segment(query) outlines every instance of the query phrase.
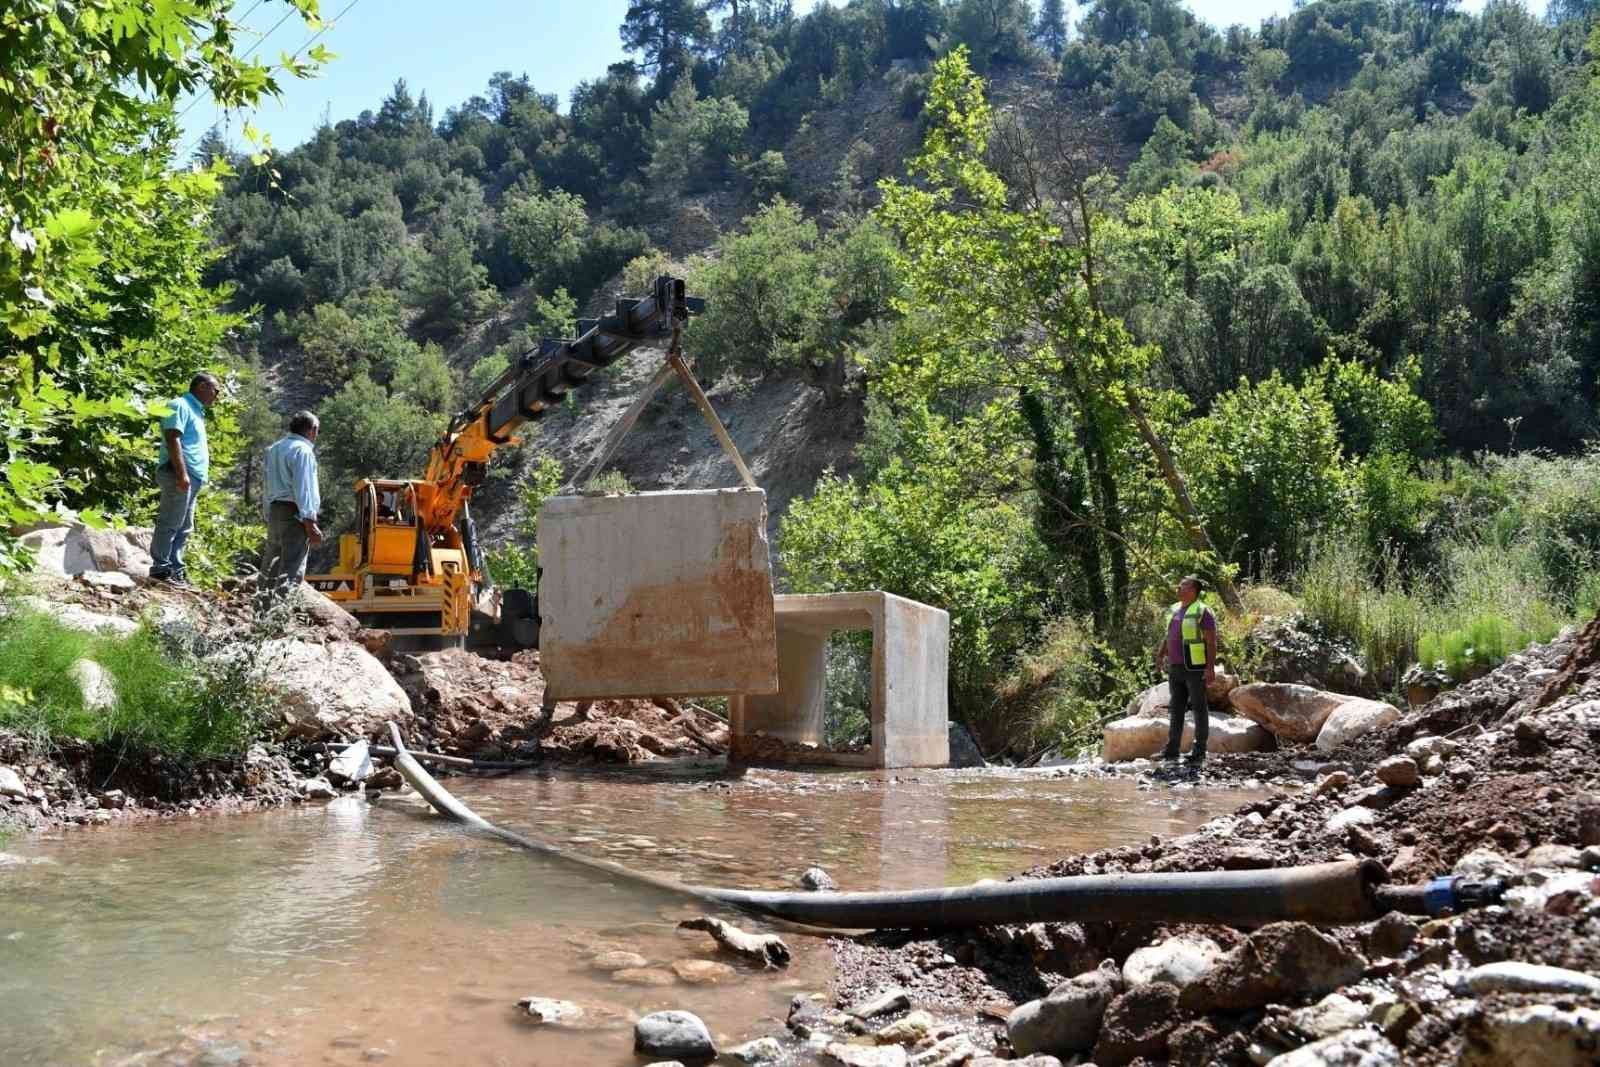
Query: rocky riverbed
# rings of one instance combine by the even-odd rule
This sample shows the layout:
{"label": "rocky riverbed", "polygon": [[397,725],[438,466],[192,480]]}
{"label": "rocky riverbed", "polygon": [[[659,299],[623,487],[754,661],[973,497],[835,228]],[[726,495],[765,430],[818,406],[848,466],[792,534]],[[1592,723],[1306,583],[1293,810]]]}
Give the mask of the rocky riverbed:
{"label": "rocky riverbed", "polygon": [[[1600,698],[1600,621],[1513,658],[1499,669],[1412,712],[1399,722],[1327,754],[1304,748],[1212,758],[1200,776],[1143,762],[1061,768],[1059,774],[1135,776],[1151,790],[1254,781],[1297,782],[1189,834],[1071,856],[1018,876],[1030,878],[1113,872],[1250,869],[1359,858],[1378,860],[1395,882],[1412,883],[1445,873],[1504,880],[1503,904],[1430,920],[1391,914],[1371,923],[1320,930],[1301,923],[1277,923],[1256,930],[1163,924],[1058,923],[993,928],[936,937],[889,932],[833,942],[839,970],[827,1007],[840,1034],[863,1028],[836,1009],[891,990],[904,992],[908,1009],[938,1012],[945,1027],[908,1046],[909,1058],[839,1059],[840,1063],[957,1063],[946,1056],[918,1058],[957,1036],[977,1054],[1035,1055],[1034,1063],[1271,1064],[1282,1067],[1346,1064],[1595,1064],[1600,1060]],[[791,1029],[814,1033],[813,1005],[797,1005]]]}

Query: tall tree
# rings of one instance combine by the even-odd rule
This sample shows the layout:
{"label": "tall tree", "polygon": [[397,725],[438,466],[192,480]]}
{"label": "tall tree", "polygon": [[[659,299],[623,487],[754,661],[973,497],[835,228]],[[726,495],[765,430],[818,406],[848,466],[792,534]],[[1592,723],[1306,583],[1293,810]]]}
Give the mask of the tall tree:
{"label": "tall tree", "polygon": [[[1118,423],[1133,429],[1171,493],[1176,517],[1197,554],[1212,567],[1224,601],[1237,610],[1241,605],[1169,447],[1147,405],[1141,384],[1152,353],[1134,343],[1122,322],[1106,314],[1100,304],[1092,212],[1080,203],[1074,228],[1053,215],[1046,204],[1016,206],[1012,192],[987,161],[993,119],[980,80],[967,65],[965,49],[958,49],[936,65],[927,110],[929,125],[923,151],[909,166],[920,185],[886,182],[881,217],[903,238],[903,274],[910,294],[902,310],[917,310],[919,322],[889,373],[921,393],[1003,388],[1023,397],[1042,395],[1074,414],[1084,441],[1109,440]],[[1036,420],[1035,459],[1055,464],[1060,460],[1055,433],[1043,420]],[[1101,483],[1091,447],[1084,479]],[[1103,508],[1117,499],[1114,483]]]}
{"label": "tall tree", "polygon": [[1051,54],[1056,60],[1060,59],[1067,45],[1068,31],[1064,0],[1042,0],[1031,34],[1032,39]]}
{"label": "tall tree", "polygon": [[[232,0],[191,0],[181,5],[125,0],[8,0],[0,17],[0,222],[0,414],[6,444],[0,462],[0,530],[73,509],[126,508],[146,464],[151,397],[176,394],[192,373],[214,360],[214,346],[234,322],[217,307],[226,294],[205,288],[200,278],[209,262],[207,220],[220,172],[170,169],[178,135],[171,106],[184,95],[210,93],[223,107],[245,106],[277,91],[278,73],[307,74],[327,56],[320,46],[275,68],[238,54]],[[308,21],[316,15],[317,0],[291,0]],[[6,534],[0,533],[0,570],[13,563]]]}
{"label": "tall tree", "polygon": [[629,6],[619,30],[624,50],[641,54],[641,70],[647,73],[670,75],[687,69],[695,53],[703,48],[711,33],[710,20],[705,11],[692,0],[637,0]]}

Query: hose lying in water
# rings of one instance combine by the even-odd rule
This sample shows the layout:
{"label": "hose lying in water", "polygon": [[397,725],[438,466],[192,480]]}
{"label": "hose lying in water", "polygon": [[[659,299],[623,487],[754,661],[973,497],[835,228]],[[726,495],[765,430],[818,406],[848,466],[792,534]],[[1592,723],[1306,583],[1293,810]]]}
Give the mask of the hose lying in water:
{"label": "hose lying in water", "polygon": [[1436,880],[1425,887],[1388,887],[1380,884],[1388,874],[1375,860],[1356,860],[1270,870],[1166,873],[1130,873],[1015,881],[1006,883],[906,891],[859,893],[758,891],[691,886],[672,879],[630,870],[616,863],[564,851],[489,823],[442,788],[407,751],[396,727],[390,723],[399,773],[439,812],[479,832],[523,848],[673,894],[801,924],[849,929],[895,928],[950,929],[987,925],[1059,921],[1148,921],[1209,923],[1249,927],[1286,919],[1333,925],[1371,920],[1392,909],[1429,915],[1491,900],[1493,892],[1452,879]]}

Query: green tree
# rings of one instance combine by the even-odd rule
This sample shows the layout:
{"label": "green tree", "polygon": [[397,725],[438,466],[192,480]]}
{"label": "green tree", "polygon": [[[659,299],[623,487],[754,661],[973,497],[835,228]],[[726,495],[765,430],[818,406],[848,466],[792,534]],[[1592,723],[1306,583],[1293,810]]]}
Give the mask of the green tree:
{"label": "green tree", "polygon": [[950,31],[953,42],[967,49],[970,63],[979,72],[987,71],[991,66],[1019,62],[1026,54],[1030,29],[1028,4],[1023,0],[959,0],[951,17]]}
{"label": "green tree", "polygon": [[702,49],[711,35],[710,21],[704,10],[692,0],[635,0],[625,14],[620,30],[623,49],[641,54],[640,67],[647,73],[667,76],[687,69],[696,53]]}
{"label": "green tree", "polygon": [[1295,569],[1303,562],[1316,536],[1342,515],[1345,506],[1343,459],[1334,409],[1317,383],[1298,389],[1275,374],[1259,384],[1243,383],[1218,398],[1209,416],[1184,423],[1177,436],[1177,447],[1191,478],[1197,503],[1203,508],[1232,561],[1256,573]]}
{"label": "green tree", "polygon": [[[1107,534],[1108,548],[1124,543],[1115,526],[1121,513],[1109,442],[1116,422],[1127,418],[1171,491],[1179,522],[1195,551],[1221,563],[1171,451],[1149,413],[1141,383],[1151,354],[1133,343],[1122,323],[1107,315],[1100,303],[1093,238],[1097,215],[1087,209],[1071,220],[1057,219],[1045,203],[1019,209],[986,159],[992,117],[980,83],[959,49],[936,65],[928,103],[928,129],[922,153],[909,166],[920,185],[886,182],[880,217],[900,238],[904,250],[899,270],[907,285],[900,310],[916,313],[918,329],[909,332],[886,371],[893,386],[923,396],[948,396],[969,390],[1002,388],[1071,410],[1095,459],[1087,478],[1096,488],[1094,523]],[[1125,565],[1114,565],[1108,610],[1100,613],[1101,625],[1113,624],[1127,595]],[[1052,466],[1060,461],[1051,436],[1036,419],[1035,460]],[[1231,607],[1239,601],[1224,571],[1216,579]],[[1068,220],[1086,240],[1068,240],[1063,226]],[[1083,579],[1103,582],[1085,560]]]}
{"label": "green tree", "polygon": [[729,160],[742,143],[748,123],[748,112],[732,98],[699,98],[691,78],[680,78],[666,98],[658,103],[652,113],[649,135],[650,161],[645,172],[653,182],[666,184],[701,183],[724,172]]}
{"label": "green tree", "polygon": [[1163,114],[1156,122],[1154,131],[1141,150],[1138,158],[1129,169],[1125,184],[1129,193],[1134,195],[1155,193],[1169,186],[1181,184],[1185,176],[1193,167],[1189,159],[1190,141],[1188,135]]}
{"label": "green tree", "polygon": [[381,383],[388,383],[401,363],[415,354],[417,346],[405,334],[405,312],[394,292],[374,288],[349,295],[342,303],[320,303],[291,321],[290,330],[304,353],[307,378],[333,388],[362,373]]}
{"label": "green tree", "polygon": [[522,513],[517,525],[517,537],[489,550],[486,555],[486,566],[491,583],[501,588],[534,590],[538,588],[539,555],[538,542],[538,513],[544,501],[558,492],[565,479],[561,463],[547,453],[539,457],[528,476],[518,485],[518,495]]}
{"label": "green tree", "polygon": [[[221,172],[168,170],[176,139],[172,102],[193,93],[210,93],[222,106],[244,106],[276,93],[278,73],[306,74],[327,56],[319,47],[276,68],[235,52],[238,27],[225,0],[198,0],[180,7],[127,0],[80,2],[17,0],[0,13],[0,144],[0,347],[0,408],[6,443],[0,478],[0,530],[53,512],[125,507],[147,461],[153,400],[179,392],[191,373],[216,361],[216,344],[236,321],[218,311],[225,294],[204,287],[202,275],[212,257],[205,245],[205,223]],[[0,534],[0,569],[14,564],[9,535]],[[315,0],[296,0],[294,7],[307,19],[316,13]]]}
{"label": "green tree", "polygon": [[481,319],[494,302],[494,292],[488,287],[487,268],[474,261],[472,249],[461,231],[452,226],[445,226],[421,256],[408,295],[408,303],[418,309],[417,327],[428,335],[441,339],[454,336],[466,326]]}
{"label": "green tree", "polygon": [[589,222],[583,197],[560,190],[555,190],[547,194],[533,193],[516,197],[503,209],[501,221],[511,249],[528,269],[530,279],[537,290],[544,291],[568,276],[584,255]]}
{"label": "green tree", "polygon": [[1068,36],[1067,17],[1063,0],[1042,0],[1031,32],[1031,38],[1054,58],[1059,61],[1066,47]]}

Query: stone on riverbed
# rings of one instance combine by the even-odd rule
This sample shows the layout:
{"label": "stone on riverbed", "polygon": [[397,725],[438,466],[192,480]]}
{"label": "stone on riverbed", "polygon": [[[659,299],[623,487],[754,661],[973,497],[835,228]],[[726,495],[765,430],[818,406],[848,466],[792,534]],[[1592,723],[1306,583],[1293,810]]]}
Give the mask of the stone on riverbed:
{"label": "stone on riverbed", "polygon": [[1107,1007],[1124,986],[1123,978],[1113,962],[1107,961],[1100,968],[1077,976],[1058,986],[1046,997],[1023,1004],[1010,1013],[1006,1024],[1011,1044],[1019,1055],[1046,1052],[1057,1054],[1081,1052],[1092,1048],[1099,1034],[1102,1018]]}
{"label": "stone on riverbed", "polygon": [[1352,1029],[1320,1040],[1275,1057],[1268,1062],[1268,1067],[1388,1067],[1402,1063],[1398,1050],[1386,1037],[1374,1031],[1362,1029]]}
{"label": "stone on riverbed", "polygon": [[689,958],[677,960],[672,965],[672,969],[679,979],[687,983],[696,985],[711,984],[733,977],[736,973],[735,969],[727,964],[710,960]]}
{"label": "stone on riverbed", "polygon": [[22,780],[16,771],[9,767],[0,764],[0,796],[27,797],[27,790]]}
{"label": "stone on riverbed", "polygon": [[1515,1064],[1522,1067],[1578,1067],[1595,1063],[1600,1044],[1600,1011],[1585,1007],[1566,1010],[1551,1004],[1536,1004],[1497,1012],[1476,1024],[1461,1062],[1468,1067],[1492,1067],[1503,1064]]}
{"label": "stone on riverbed", "polygon": [[833,891],[838,888],[837,884],[824,868],[814,866],[809,868],[800,876],[799,881],[801,888],[810,891]]}
{"label": "stone on riverbed", "polygon": [[1128,986],[1133,987],[1155,982],[1166,982],[1181,990],[1200,978],[1212,968],[1223,953],[1217,945],[1208,939],[1188,936],[1180,936],[1167,939],[1159,944],[1135,950],[1124,963],[1121,974]]}
{"label": "stone on riverbed", "polygon": [[1328,935],[1303,922],[1276,922],[1256,930],[1242,943],[1224,955],[1202,979],[1183,990],[1182,1003],[1187,1011],[1242,1011],[1291,998],[1328,993],[1359,978],[1366,964],[1361,956]]}
{"label": "stone on riverbed", "polygon": [[784,1059],[784,1047],[773,1037],[763,1037],[727,1050],[724,1055],[740,1063],[753,1065],[774,1064]]}
{"label": "stone on riverbed", "polygon": [[533,996],[521,998],[517,1003],[538,1024],[570,1024],[582,1019],[584,1012],[580,1006],[569,1001]]}
{"label": "stone on riverbed", "polygon": [[1600,977],[1565,968],[1514,961],[1503,961],[1479,966],[1467,972],[1463,980],[1465,986],[1476,996],[1486,996],[1495,993],[1542,994],[1600,997]]}
{"label": "stone on riverbed", "polygon": [[1375,770],[1377,777],[1384,785],[1397,789],[1412,788],[1420,783],[1420,772],[1416,761],[1408,756],[1394,756],[1380,762]]}
{"label": "stone on riverbed", "polygon": [[612,980],[632,985],[662,987],[675,984],[676,978],[673,973],[661,968],[646,967],[642,968],[629,968],[612,972]]}
{"label": "stone on riverbed", "polygon": [[845,1009],[846,1014],[864,1020],[898,1011],[907,1010],[910,1006],[910,996],[902,989],[895,988],[885,991]]}
{"label": "stone on riverbed", "polygon": [[873,1047],[835,1042],[827,1045],[822,1052],[829,1061],[847,1067],[907,1067],[908,1057],[905,1048],[895,1045]]}
{"label": "stone on riverbed", "polygon": [[649,963],[647,957],[628,951],[606,951],[591,957],[590,966],[597,970],[608,972],[615,972],[630,969],[647,967]]}
{"label": "stone on riverbed", "polygon": [[688,1061],[708,1060],[717,1056],[717,1048],[709,1031],[700,1018],[686,1011],[668,1010],[649,1014],[638,1020],[634,1028],[634,1052],[645,1056],[672,1057]]}

